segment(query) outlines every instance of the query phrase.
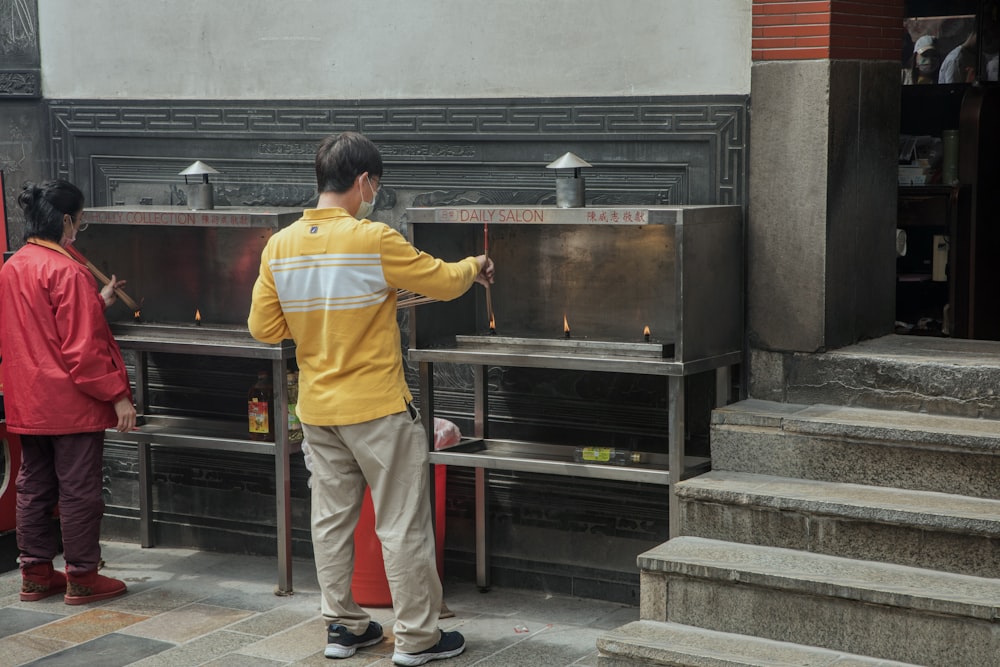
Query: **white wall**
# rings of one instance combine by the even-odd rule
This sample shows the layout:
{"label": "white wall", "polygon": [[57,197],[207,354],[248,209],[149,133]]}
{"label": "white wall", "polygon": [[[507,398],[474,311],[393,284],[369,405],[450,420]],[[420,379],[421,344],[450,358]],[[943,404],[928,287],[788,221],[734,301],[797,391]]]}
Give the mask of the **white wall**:
{"label": "white wall", "polygon": [[217,0],[38,0],[43,93],[46,98],[211,99],[365,99],[750,94],[751,0]]}

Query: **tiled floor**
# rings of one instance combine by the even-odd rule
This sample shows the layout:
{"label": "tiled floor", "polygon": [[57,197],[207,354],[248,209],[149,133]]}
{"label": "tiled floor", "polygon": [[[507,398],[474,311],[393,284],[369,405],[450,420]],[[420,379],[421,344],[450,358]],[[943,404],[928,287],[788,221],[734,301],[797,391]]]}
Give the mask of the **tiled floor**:
{"label": "tiled floor", "polygon": [[[372,609],[373,618],[385,625],[387,640],[344,660],[324,659],[325,629],[319,611],[319,593],[311,561],[294,561],[294,596],[273,595],[278,570],[275,559],[166,548],[142,549],[136,545],[104,542],[105,573],[126,580],[130,592],[120,598],[82,606],[66,606],[60,595],[38,602],[19,601],[20,577],[17,569],[0,576],[0,663],[4,665],[114,667],[118,666],[167,667],[205,665],[216,667],[329,666],[390,667],[392,609]],[[443,630],[459,629],[467,639],[467,651],[460,656],[431,665],[511,667],[596,666],[595,640],[602,632],[638,618],[638,608],[613,603],[548,595],[542,592],[494,588],[481,594],[473,582],[445,582],[445,603],[455,616],[441,620]]]}

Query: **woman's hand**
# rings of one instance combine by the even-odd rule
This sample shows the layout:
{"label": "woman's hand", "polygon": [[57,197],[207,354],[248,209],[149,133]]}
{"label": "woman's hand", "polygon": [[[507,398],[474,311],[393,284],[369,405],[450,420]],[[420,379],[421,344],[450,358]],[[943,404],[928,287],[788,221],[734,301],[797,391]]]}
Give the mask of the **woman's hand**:
{"label": "woman's hand", "polygon": [[110,278],[108,283],[101,288],[100,293],[106,307],[110,306],[117,300],[116,290],[121,288],[128,282],[124,280],[117,280],[114,274]]}
{"label": "woman's hand", "polygon": [[114,407],[118,420],[116,428],[117,432],[129,432],[135,428],[136,422],[136,410],[129,397],[126,395],[114,402]]}

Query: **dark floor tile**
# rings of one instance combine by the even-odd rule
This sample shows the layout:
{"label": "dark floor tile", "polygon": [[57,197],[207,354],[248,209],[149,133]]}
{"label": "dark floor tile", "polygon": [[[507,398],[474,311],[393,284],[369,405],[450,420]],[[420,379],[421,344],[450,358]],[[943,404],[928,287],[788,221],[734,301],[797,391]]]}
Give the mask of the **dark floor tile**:
{"label": "dark floor tile", "polygon": [[103,667],[122,667],[175,646],[170,643],[139,637],[135,637],[112,633],[73,647],[44,657],[29,663],[23,667],[93,667],[99,665]]}
{"label": "dark floor tile", "polygon": [[0,608],[0,637],[4,637],[23,632],[65,617],[61,615],[34,611],[10,607]]}

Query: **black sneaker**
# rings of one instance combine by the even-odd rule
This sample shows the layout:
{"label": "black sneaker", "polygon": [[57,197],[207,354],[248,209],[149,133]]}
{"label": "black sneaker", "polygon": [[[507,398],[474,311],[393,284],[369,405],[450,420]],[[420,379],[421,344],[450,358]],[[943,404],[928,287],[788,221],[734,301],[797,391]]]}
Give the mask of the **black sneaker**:
{"label": "black sneaker", "polygon": [[458,631],[442,632],[438,643],[429,648],[417,653],[407,653],[396,650],[391,658],[394,664],[408,667],[422,665],[430,661],[450,658],[461,654],[465,648],[465,639]]}
{"label": "black sneaker", "polygon": [[329,624],[328,629],[328,642],[324,655],[328,658],[347,658],[353,656],[359,648],[370,646],[381,642],[383,638],[383,631],[381,625],[374,621],[370,621],[368,627],[362,635],[356,635],[348,631],[344,626],[337,624]]}

